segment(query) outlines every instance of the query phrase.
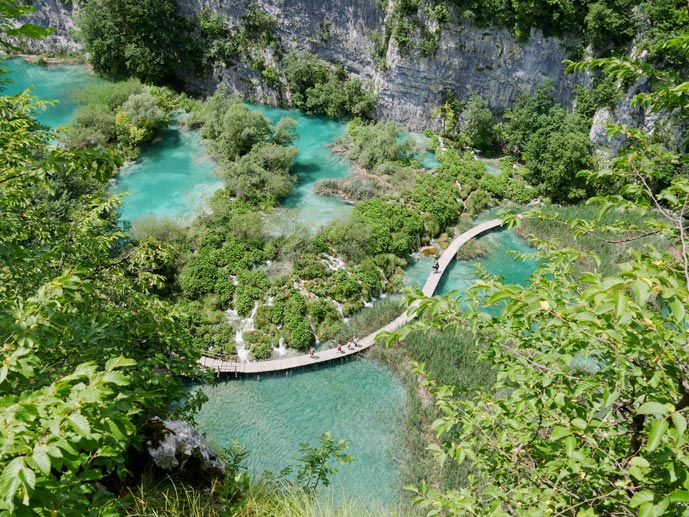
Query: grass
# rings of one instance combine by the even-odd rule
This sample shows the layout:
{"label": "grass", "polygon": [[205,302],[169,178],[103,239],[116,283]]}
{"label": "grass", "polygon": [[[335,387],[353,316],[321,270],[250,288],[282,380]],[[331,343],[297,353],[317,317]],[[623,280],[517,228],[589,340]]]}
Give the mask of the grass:
{"label": "grass", "polygon": [[365,308],[352,316],[342,325],[333,338],[333,342],[338,343],[345,343],[356,336],[360,338],[366,336],[379,329],[393,320],[405,310],[401,307],[402,297],[399,295],[392,295],[374,302],[373,306]]}
{"label": "grass", "polygon": [[366,507],[357,500],[345,497],[317,496],[298,487],[280,480],[264,480],[252,485],[242,498],[231,506],[220,496],[209,489],[201,489],[168,477],[156,480],[150,473],[142,478],[139,484],[129,490],[128,499],[131,503],[121,506],[121,514],[127,517],[229,517],[320,517],[381,517],[390,515],[389,511]]}
{"label": "grass", "polygon": [[127,496],[124,501],[129,500],[129,504],[125,504],[121,509],[121,514],[127,517],[218,517],[227,515],[225,504],[208,491],[203,490],[179,480],[175,480],[169,476],[162,478],[156,478],[151,471],[145,472],[137,485],[129,488]]}
{"label": "grass", "polygon": [[445,488],[456,488],[462,485],[470,471],[466,465],[458,465],[454,462],[446,462],[442,469],[426,448],[435,439],[430,431],[432,422],[439,416],[430,395],[418,388],[418,380],[410,371],[409,360],[425,363],[425,369],[438,383],[453,385],[459,398],[466,398],[477,392],[486,390],[495,381],[495,373],[488,364],[478,360],[477,345],[470,333],[449,331],[441,332],[434,331],[429,333],[417,331],[410,334],[403,342],[389,348],[378,346],[371,348],[370,356],[394,368],[398,373],[407,387],[408,401],[405,426],[405,447],[410,458],[404,468],[404,481],[418,486],[422,480],[426,480],[430,486]]}
{"label": "grass", "polygon": [[252,488],[247,496],[242,509],[235,512],[233,517],[272,517],[276,516],[285,517],[376,517],[390,516],[389,512],[367,507],[358,501],[350,498],[318,497],[292,485],[272,482],[273,483],[260,483]]}
{"label": "grass", "polygon": [[[592,221],[597,220],[598,207],[583,204],[574,206],[550,207],[543,211],[552,217],[545,218],[524,217],[517,229],[518,234],[527,239],[531,235],[540,240],[556,240],[561,247],[570,246],[584,252],[595,252],[602,261],[599,266],[592,259],[578,260],[576,272],[580,274],[585,271],[595,271],[604,275],[617,273],[618,264],[628,261],[630,250],[639,250],[649,244],[661,249],[667,249],[670,243],[662,236],[650,236],[634,239],[641,232],[629,232],[621,234],[598,232],[575,236],[573,231],[566,221],[573,219]],[[623,223],[627,226],[645,228],[644,220],[635,214],[629,213],[610,212],[601,219],[601,224]],[[613,243],[620,240],[628,240],[627,242]]]}

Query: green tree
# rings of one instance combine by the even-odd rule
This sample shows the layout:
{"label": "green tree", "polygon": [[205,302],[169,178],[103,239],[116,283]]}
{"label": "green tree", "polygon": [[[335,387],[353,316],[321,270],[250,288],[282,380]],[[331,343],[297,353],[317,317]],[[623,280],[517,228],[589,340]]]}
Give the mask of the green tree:
{"label": "green tree", "polygon": [[204,107],[204,123],[201,135],[210,140],[210,149],[223,160],[233,160],[246,154],[258,143],[268,141],[271,137],[271,128],[269,124],[269,120],[256,110],[252,110],[235,97],[228,97],[222,92],[218,92],[208,99]]}
{"label": "green tree", "polygon": [[192,53],[189,24],[177,13],[177,3],[173,0],[89,0],[80,5],[80,13],[77,21],[84,46],[89,54],[89,61],[98,73],[112,79],[119,79],[134,76],[148,83],[157,83],[174,80],[176,71],[184,60],[189,60]]}
{"label": "green tree", "polygon": [[[613,161],[610,168],[588,174],[597,181],[612,174],[622,177],[624,186],[613,196],[594,198],[601,216],[611,211],[638,214],[645,223],[629,228],[621,221],[602,226],[579,220],[569,222],[574,234],[601,230],[613,240],[618,233],[646,235],[658,233],[672,239],[676,247],[671,253],[649,246],[639,252],[631,252],[618,271],[605,277],[594,270],[574,277],[574,263],[584,255],[578,250],[542,243],[537,256],[543,260],[526,287],[506,284],[486,274],[467,294],[466,303],[442,299],[423,299],[415,312],[430,316],[428,326],[464,327],[474,333],[484,358],[497,370],[497,382],[487,391],[458,402],[450,387],[440,387],[427,378],[422,384],[433,392],[441,417],[432,425],[439,441],[431,447],[441,461],[467,462],[473,473],[463,486],[442,492],[424,484],[414,489],[416,503],[439,514],[472,515],[684,515],[689,497],[689,478],[684,464],[689,450],[686,413],[689,406],[689,351],[687,343],[689,284],[686,213],[689,202],[689,180],[678,175],[665,189],[655,190],[651,184],[656,171],[647,165],[659,162],[684,163],[687,158],[664,149],[641,132],[617,127],[630,138],[630,147]],[[644,97],[655,107],[674,104],[689,88],[686,81],[663,86]],[[619,61],[612,60],[611,69],[618,70]]]}
{"label": "green tree", "polygon": [[493,116],[491,111],[487,108],[485,100],[481,96],[473,94],[470,98],[463,110],[460,119],[460,130],[469,136],[471,146],[481,150],[492,150],[495,146],[497,142],[493,121]]}
{"label": "green tree", "polygon": [[0,159],[0,330],[3,337],[0,370],[0,409],[3,431],[0,442],[0,511],[13,515],[86,514],[95,506],[108,513],[113,507],[112,496],[97,489],[112,476],[125,479],[129,472],[126,452],[144,440],[137,427],[149,416],[168,414],[175,405],[184,412],[186,398],[179,374],[195,374],[196,357],[185,343],[185,332],[173,317],[172,310],[151,293],[162,281],[153,271],[168,258],[166,247],[152,240],[129,245],[117,225],[117,200],[105,195],[105,186],[119,160],[110,152],[99,149],[77,151],[56,149],[50,144],[55,135],[30,117],[40,106],[25,94],[0,98],[0,139],[4,151]]}

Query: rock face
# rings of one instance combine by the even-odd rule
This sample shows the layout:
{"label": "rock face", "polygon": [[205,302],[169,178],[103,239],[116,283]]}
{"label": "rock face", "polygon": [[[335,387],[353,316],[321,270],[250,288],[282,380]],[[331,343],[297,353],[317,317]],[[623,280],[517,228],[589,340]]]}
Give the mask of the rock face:
{"label": "rock face", "polygon": [[208,480],[226,475],[225,464],[208,444],[203,436],[187,422],[178,420],[172,421],[164,421],[156,416],[146,423],[145,429],[148,439],[146,446],[150,455],[157,466],[166,471],[181,471],[193,479]]}
{"label": "rock face", "polygon": [[72,2],[63,2],[59,0],[44,0],[31,3],[36,11],[26,18],[27,22],[40,26],[53,28],[53,33],[43,40],[22,40],[21,44],[28,51],[32,53],[55,54],[66,54],[77,53],[81,51],[80,45],[75,41],[73,36],[75,27],[73,20],[74,12]]}
{"label": "rock face", "polygon": [[[374,63],[372,33],[384,33],[389,10],[380,9],[378,0],[259,0],[260,7],[278,20],[278,33],[286,50],[309,51],[330,62],[341,61],[348,72],[374,84],[379,99],[377,111],[378,118],[397,121],[414,131],[438,124],[432,113],[451,96],[463,101],[473,94],[480,94],[492,109],[501,110],[512,105],[521,94],[529,93],[545,79],[553,79],[558,102],[570,104],[577,78],[564,74],[562,61],[569,57],[565,42],[557,38],[547,38],[535,29],[526,43],[518,43],[507,30],[494,27],[481,28],[451,12],[451,21],[443,26],[437,51],[433,56],[425,57],[419,51],[401,52],[393,38],[388,45],[386,57],[387,68],[383,70]],[[211,9],[238,23],[252,0],[182,0],[184,14],[192,18],[203,8]],[[252,81],[253,71],[238,69],[218,72],[215,80],[226,83],[231,91],[269,101],[272,95],[262,90]]]}
{"label": "rock face", "polygon": [[[386,67],[376,66],[371,35],[384,33],[386,20],[390,15],[393,1],[367,0],[258,0],[260,7],[278,21],[277,33],[286,51],[309,51],[330,62],[342,62],[346,71],[373,85],[378,94],[377,117],[398,122],[413,130],[439,126],[432,113],[450,97],[465,101],[474,92],[484,97],[491,108],[501,110],[512,105],[519,95],[530,92],[545,79],[553,79],[558,100],[565,105],[571,102],[576,77],[564,74],[562,61],[568,57],[567,44],[563,39],[546,37],[534,29],[527,43],[518,43],[507,30],[495,27],[478,27],[457,12],[450,12],[450,21],[440,28],[433,22],[422,20],[433,31],[441,30],[435,55],[425,57],[418,50],[402,51],[393,38],[388,44],[385,57]],[[257,73],[246,66],[240,64],[229,69],[217,69],[211,78],[187,77],[190,89],[211,92],[218,83],[226,83],[228,90],[262,102],[279,102],[279,93],[263,86]],[[78,47],[69,34],[73,25],[70,7],[57,0],[37,1],[37,12],[32,18],[33,22],[57,27],[52,39],[38,45],[54,52],[64,49],[72,50]],[[178,0],[181,12],[188,17],[195,17],[203,7],[221,13],[238,25],[248,5],[256,0]]]}

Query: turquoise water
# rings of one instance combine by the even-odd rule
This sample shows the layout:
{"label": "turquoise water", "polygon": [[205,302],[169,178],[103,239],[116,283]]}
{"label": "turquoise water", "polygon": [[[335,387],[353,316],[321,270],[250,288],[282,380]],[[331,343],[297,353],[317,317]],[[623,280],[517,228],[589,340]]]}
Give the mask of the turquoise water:
{"label": "turquoise water", "polygon": [[4,94],[15,94],[33,86],[32,94],[42,100],[57,100],[56,104],[49,106],[46,111],[37,114],[37,119],[48,127],[57,128],[66,126],[71,119],[77,106],[72,97],[72,92],[89,85],[104,81],[89,72],[85,65],[69,64],[42,66],[31,64],[21,59],[8,59],[1,64],[8,71],[7,78],[12,79],[12,83],[5,86]]}
{"label": "turquoise water", "polygon": [[[166,216],[187,224],[201,208],[210,194],[223,185],[214,174],[215,165],[205,152],[198,133],[170,128],[158,142],[143,149],[141,159],[121,170],[111,191],[115,193],[130,192],[123,200],[120,210],[122,219],[130,222],[142,216]],[[85,65],[53,65],[46,67],[37,66],[20,59],[12,59],[3,63],[12,82],[4,91],[9,94],[20,92],[33,85],[33,94],[42,100],[58,100],[59,102],[38,115],[38,119],[48,126],[55,128],[62,127],[68,124],[78,106],[73,99],[73,94],[81,88],[104,81],[90,73]]]}
{"label": "turquoise water", "polygon": [[[536,268],[538,264],[535,260],[523,261],[516,261],[513,252],[527,253],[534,250],[511,230],[496,230],[479,237],[480,241],[486,248],[489,253],[485,258],[461,261],[453,261],[444,274],[438,286],[436,294],[445,295],[455,290],[464,291],[478,279],[474,265],[478,264],[489,273],[496,275],[502,275],[506,283],[525,285],[529,276]],[[405,280],[408,285],[423,286],[435,260],[430,257],[421,256],[412,261],[405,272]]]}
{"label": "turquoise water", "polygon": [[144,149],[140,160],[122,169],[111,191],[118,194],[128,192],[120,209],[122,219],[131,222],[142,216],[166,217],[176,220],[182,224],[189,224],[205,205],[213,192],[222,186],[222,182],[215,174],[215,163],[206,152],[198,132],[172,128],[165,132],[160,140]]}
{"label": "turquoise water", "polygon": [[[333,492],[359,496],[367,506],[392,505],[398,496],[402,430],[400,419],[405,407],[405,393],[401,382],[385,367],[371,361],[362,359],[292,374],[227,381],[203,387],[210,399],[198,416],[200,426],[215,443],[227,446],[234,438],[253,451],[247,463],[254,475],[266,469],[277,472],[299,455],[298,445],[303,442],[314,444],[324,431],[331,430],[336,437],[352,441],[349,452],[357,459],[353,464],[341,467],[341,473],[333,478]],[[115,192],[131,191],[121,208],[123,219],[131,221],[143,215],[163,215],[185,221],[202,206],[204,199],[221,184],[213,174],[214,165],[205,152],[198,133],[174,129],[166,132],[158,143],[143,149],[141,161],[124,168],[113,188]],[[337,199],[315,195],[314,185],[321,178],[347,176],[351,166],[332,154],[326,144],[345,132],[345,123],[318,117],[309,117],[297,111],[255,106],[272,120],[287,116],[297,119],[301,136],[295,172],[299,182],[278,213],[275,229],[303,227],[309,230],[346,215],[352,208]],[[68,123],[76,107],[69,92],[99,80],[78,64],[43,68],[15,59],[5,64],[16,83],[6,89],[10,94],[36,83],[34,94],[44,99],[58,98],[61,103],[40,116],[40,121],[56,128]],[[523,283],[536,265],[515,265],[506,250],[528,251],[528,247],[511,232],[501,231],[481,237],[488,244],[490,256],[479,261],[489,272],[505,274],[508,281]],[[455,263],[448,271],[439,289],[440,293],[464,289],[474,281],[473,261]],[[408,281],[423,284],[434,260],[423,258],[408,268]],[[432,168],[434,156],[429,153],[423,165]]]}
{"label": "turquoise water", "polygon": [[427,151],[424,158],[421,162],[421,166],[425,169],[432,170],[439,166],[440,163],[434,151]]}
{"label": "turquoise water", "polygon": [[266,469],[276,473],[286,466],[295,464],[293,459],[299,456],[299,444],[305,442],[315,446],[323,432],[331,431],[336,439],[347,439],[351,443],[347,453],[356,458],[352,464],[338,466],[340,472],[332,478],[331,489],[336,496],[343,494],[360,498],[367,507],[392,506],[397,498],[399,463],[403,461],[400,418],[405,408],[405,390],[398,378],[388,369],[375,362],[365,359],[356,359],[304,371],[256,378],[230,379],[213,386],[202,386],[209,398],[196,418],[211,443],[228,447],[235,438],[252,452],[247,461],[250,472],[258,476]]}
{"label": "turquoise water", "polygon": [[283,200],[278,216],[273,219],[274,229],[273,233],[283,233],[299,225],[311,231],[332,221],[346,217],[352,207],[335,197],[318,195],[315,191],[315,185],[318,180],[329,178],[342,178],[347,176],[351,170],[351,164],[332,153],[328,145],[336,138],[345,134],[346,124],[341,121],[318,116],[309,116],[297,110],[258,105],[249,105],[276,123],[280,118],[291,117],[297,121],[300,138],[296,143],[299,149],[293,173],[297,175],[297,184],[288,197]]}

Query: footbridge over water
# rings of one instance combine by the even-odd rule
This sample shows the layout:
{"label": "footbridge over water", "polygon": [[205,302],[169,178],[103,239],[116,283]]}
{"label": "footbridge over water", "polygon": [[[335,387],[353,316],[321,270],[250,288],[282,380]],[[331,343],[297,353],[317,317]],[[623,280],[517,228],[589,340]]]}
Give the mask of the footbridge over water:
{"label": "footbridge over water", "polygon": [[[317,352],[313,358],[308,354],[287,358],[267,361],[243,362],[225,361],[219,358],[203,356],[199,362],[205,367],[218,373],[255,374],[284,371],[327,362],[358,353],[372,346],[378,334],[385,331],[395,331],[415,318],[406,311],[393,321],[369,335],[358,340],[359,346],[349,349],[343,345],[341,353],[335,348]],[[470,240],[488,231],[502,226],[502,221],[498,219],[493,219],[480,224],[461,234],[453,240],[438,260],[439,268],[438,274],[431,271],[422,289],[423,294],[427,297],[433,296],[445,271],[454,259],[459,249]]]}

